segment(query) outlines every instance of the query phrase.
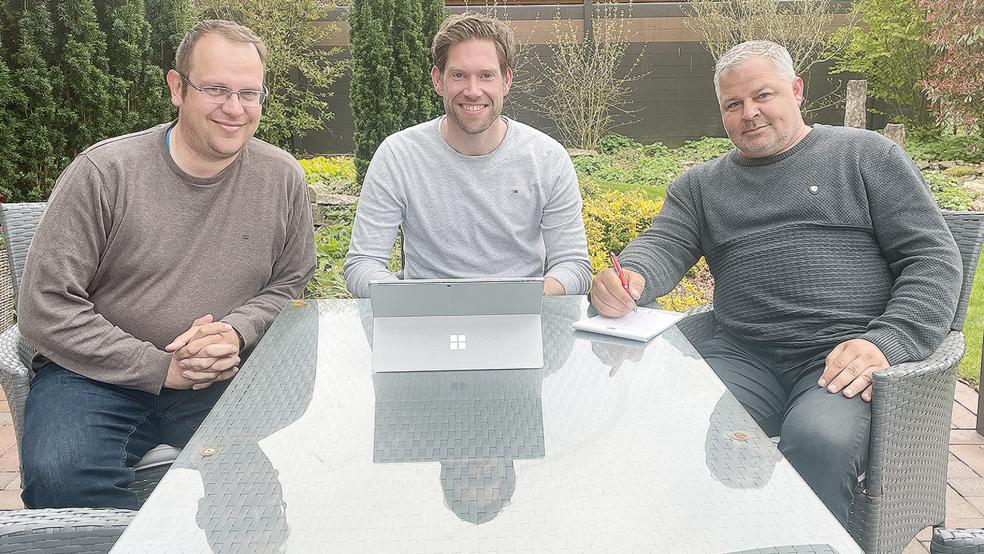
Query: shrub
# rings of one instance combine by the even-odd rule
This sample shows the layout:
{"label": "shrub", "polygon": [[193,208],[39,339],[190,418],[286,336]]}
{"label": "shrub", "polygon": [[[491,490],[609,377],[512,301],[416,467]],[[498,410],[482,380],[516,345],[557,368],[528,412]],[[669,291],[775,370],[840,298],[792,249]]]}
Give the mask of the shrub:
{"label": "shrub", "polygon": [[906,141],[905,149],[914,159],[928,161],[959,160],[969,163],[979,163],[984,162],[984,133],[966,134],[956,134],[920,133],[910,134]]}
{"label": "shrub", "polygon": [[834,39],[847,45],[837,57],[832,71],[858,73],[868,80],[870,96],[888,103],[893,109],[893,119],[924,124],[930,122],[920,80],[925,75],[933,59],[933,52],[923,38],[929,27],[925,20],[925,10],[914,0],[856,0],[852,11],[863,20],[864,25],[850,25],[837,31]]}
{"label": "shrub", "polygon": [[707,161],[722,156],[734,148],[733,144],[728,138],[704,137],[698,140],[688,141],[685,144],[673,151],[673,155],[678,161],[696,163]]}
{"label": "shrub", "polygon": [[938,205],[941,209],[951,210],[968,211],[973,209],[973,205],[974,195],[960,186],[957,181],[950,177],[937,172],[924,172],[924,177],[931,190]]}
{"label": "shrub", "polygon": [[351,294],[347,291],[342,271],[345,256],[348,250],[351,236],[351,220],[322,227],[315,232],[315,240],[317,259],[317,266],[314,274],[308,283],[303,294],[304,298],[352,298]]}
{"label": "shrub", "polygon": [[307,178],[310,183],[322,183],[327,184],[338,180],[355,181],[356,175],[353,159],[351,157],[343,156],[328,157],[320,156],[312,158],[299,160],[300,164],[306,173]]}
{"label": "shrub", "polygon": [[608,253],[621,251],[632,239],[649,227],[652,219],[661,209],[662,201],[648,199],[639,191],[619,192],[608,190],[593,194],[589,193],[584,199],[582,212],[587,237],[589,257],[595,274],[609,266]]}
{"label": "shrub", "polygon": [[634,149],[640,148],[642,145],[633,139],[624,136],[616,133],[607,133],[598,143],[598,151],[603,154],[612,154],[629,148]]}
{"label": "shrub", "polygon": [[315,25],[315,21],[327,19],[331,9],[330,4],[319,0],[194,0],[196,18],[217,18],[233,20],[249,27],[264,39],[268,53],[265,75],[265,83],[271,93],[265,105],[256,136],[288,150],[296,137],[303,137],[308,131],[324,129],[333,117],[327,98],[332,94],[331,85],[347,71],[348,62],[337,57],[341,50],[337,48],[325,48],[319,44],[331,33],[331,26]]}

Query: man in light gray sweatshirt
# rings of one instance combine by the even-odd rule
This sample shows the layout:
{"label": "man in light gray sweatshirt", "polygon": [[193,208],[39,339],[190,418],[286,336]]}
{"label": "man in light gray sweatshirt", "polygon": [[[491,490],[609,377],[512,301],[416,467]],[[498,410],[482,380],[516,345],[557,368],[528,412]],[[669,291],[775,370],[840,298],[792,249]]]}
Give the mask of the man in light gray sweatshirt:
{"label": "man in light gray sweatshirt", "polygon": [[212,407],[247,352],[253,348],[287,301],[300,295],[315,266],[313,232],[304,173],[293,156],[254,137],[266,92],[263,84],[265,49],[260,38],[248,29],[227,21],[205,21],[192,28],[178,48],[175,67],[167,76],[172,102],[180,109],[177,122],[101,142],[82,152],[59,177],[28,254],[18,308],[20,331],[38,349],[37,372],[27,399],[22,452],[24,487],[22,497],[27,507],[139,507],[136,495],[127,488],[134,478],[132,466],[159,442],[183,447]]}
{"label": "man in light gray sweatshirt", "polygon": [[651,228],[629,244],[619,257],[628,279],[627,291],[610,268],[599,273],[592,286],[592,302],[601,314],[614,318],[673,289],[688,268],[704,255],[715,278],[715,335],[693,345],[766,433],[780,436],[779,448],[839,520],[846,525],[854,493],[867,462],[872,373],[893,364],[923,359],[941,344],[952,323],[961,285],[962,263],[953,238],[912,160],[898,146],[878,134],[862,130],[805,124],[798,108],[803,100],[803,81],[795,75],[789,53],[782,46],[764,40],[740,44],[719,59],[714,76],[724,125],[736,148],[718,159],[694,167],[671,184],[664,207]]}
{"label": "man in light gray sweatshirt", "polygon": [[582,294],[588,290],[591,276],[577,178],[566,150],[552,138],[526,125],[501,116],[502,104],[511,84],[515,45],[510,29],[497,20],[473,14],[449,16],[434,39],[432,77],[436,90],[443,98],[446,115],[394,134],[382,143],[372,159],[365,178],[344,269],[348,290],[357,296],[368,297],[370,280],[395,280],[399,277],[388,269],[390,254],[399,229],[404,234],[403,278],[516,277],[544,276],[544,294]]}

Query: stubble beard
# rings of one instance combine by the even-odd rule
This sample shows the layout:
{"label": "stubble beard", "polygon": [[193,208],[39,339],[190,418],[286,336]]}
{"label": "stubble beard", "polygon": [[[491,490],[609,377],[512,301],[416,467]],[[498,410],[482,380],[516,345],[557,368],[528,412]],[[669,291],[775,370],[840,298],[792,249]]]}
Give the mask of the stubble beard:
{"label": "stubble beard", "polygon": [[473,135],[481,134],[488,130],[501,114],[501,108],[491,101],[489,103],[490,108],[487,117],[477,122],[472,122],[471,126],[461,115],[458,110],[464,108],[459,108],[450,100],[445,97],[444,102],[445,112],[455,125],[462,131],[468,134]]}

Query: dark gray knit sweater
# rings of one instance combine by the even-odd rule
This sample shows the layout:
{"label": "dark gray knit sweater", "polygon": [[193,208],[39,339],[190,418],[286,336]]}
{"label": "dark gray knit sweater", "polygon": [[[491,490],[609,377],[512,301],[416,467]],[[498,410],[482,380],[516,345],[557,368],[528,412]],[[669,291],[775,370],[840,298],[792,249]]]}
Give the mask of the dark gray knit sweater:
{"label": "dark gray knit sweater", "polygon": [[630,243],[620,255],[622,265],[645,276],[646,284],[641,303],[669,292],[701,255],[705,256],[716,282],[714,305],[717,322],[726,329],[753,342],[787,346],[836,343],[858,337],[874,343],[892,364],[926,357],[941,341],[950,327],[958,300],[962,268],[958,250],[916,166],[898,146],[874,132],[818,125],[798,144],[784,153],[761,159],[744,159],[735,151],[687,171],[669,187],[666,203],[650,229]]}

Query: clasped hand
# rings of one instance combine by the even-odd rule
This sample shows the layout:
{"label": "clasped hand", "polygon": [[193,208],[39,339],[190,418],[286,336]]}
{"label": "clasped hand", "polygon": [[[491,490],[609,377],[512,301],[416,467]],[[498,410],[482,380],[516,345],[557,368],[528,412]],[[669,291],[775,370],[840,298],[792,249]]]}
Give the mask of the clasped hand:
{"label": "clasped hand", "polygon": [[230,379],[238,372],[239,356],[239,338],[232,326],[223,322],[214,322],[211,314],[207,314],[193,322],[190,328],[165,347],[165,351],[173,353],[164,384],[164,388],[200,390],[206,388],[214,383]]}

